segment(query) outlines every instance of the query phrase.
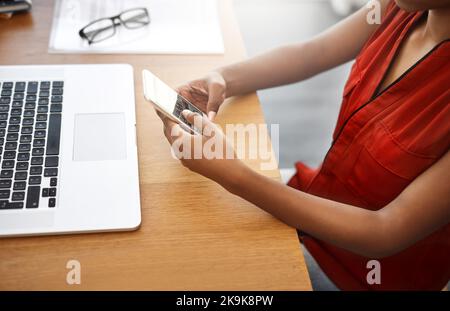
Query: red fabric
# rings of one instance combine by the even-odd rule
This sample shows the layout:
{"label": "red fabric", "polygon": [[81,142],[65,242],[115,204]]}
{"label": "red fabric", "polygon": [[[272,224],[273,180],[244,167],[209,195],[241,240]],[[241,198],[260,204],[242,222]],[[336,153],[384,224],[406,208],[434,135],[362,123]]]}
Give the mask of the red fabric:
{"label": "red fabric", "polygon": [[[298,172],[289,182],[290,186],[315,195],[367,209],[376,210],[382,208],[397,197],[414,179],[440,159],[450,148],[450,40],[444,41],[419,62],[396,82],[378,96],[374,95],[400,44],[412,25],[426,13],[408,13],[398,8],[392,1],[382,24],[377,31],[366,44],[354,64],[344,91],[341,109],[333,138],[333,143],[319,170],[311,170],[300,163],[296,164]],[[369,285],[366,281],[368,270],[366,265],[370,258],[365,258],[306,235],[301,239],[324,271],[339,288],[346,290],[441,290],[450,278],[450,223],[423,240],[393,256],[381,259],[381,285]]]}

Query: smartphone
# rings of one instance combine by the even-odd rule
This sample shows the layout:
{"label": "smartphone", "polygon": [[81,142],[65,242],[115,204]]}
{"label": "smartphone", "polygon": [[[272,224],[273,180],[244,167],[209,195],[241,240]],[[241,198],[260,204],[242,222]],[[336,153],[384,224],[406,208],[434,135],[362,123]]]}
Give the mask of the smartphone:
{"label": "smartphone", "polygon": [[144,97],[153,104],[155,108],[173,121],[177,123],[185,130],[193,134],[198,134],[201,132],[187,121],[181,113],[185,109],[204,115],[202,111],[186,99],[180,95],[148,70],[142,70],[143,78]]}

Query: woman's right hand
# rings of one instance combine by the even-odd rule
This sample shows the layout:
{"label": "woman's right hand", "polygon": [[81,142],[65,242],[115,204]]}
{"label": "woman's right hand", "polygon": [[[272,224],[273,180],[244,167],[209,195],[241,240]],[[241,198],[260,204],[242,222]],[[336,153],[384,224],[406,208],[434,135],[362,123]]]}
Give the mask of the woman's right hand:
{"label": "woman's right hand", "polygon": [[226,97],[226,82],[222,75],[216,71],[212,71],[203,78],[191,81],[177,88],[177,92],[191,102],[200,109],[207,114],[208,118],[213,121],[221,105],[224,101]]}

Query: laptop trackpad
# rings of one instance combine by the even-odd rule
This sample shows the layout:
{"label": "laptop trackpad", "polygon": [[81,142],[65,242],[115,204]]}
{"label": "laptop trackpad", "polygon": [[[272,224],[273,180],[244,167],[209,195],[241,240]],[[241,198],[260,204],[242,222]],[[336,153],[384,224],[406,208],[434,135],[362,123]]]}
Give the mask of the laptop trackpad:
{"label": "laptop trackpad", "polygon": [[76,114],[74,128],[74,142],[73,157],[74,161],[91,161],[114,160],[122,160],[126,159],[126,138],[125,117],[123,113],[95,113],[93,114]]}

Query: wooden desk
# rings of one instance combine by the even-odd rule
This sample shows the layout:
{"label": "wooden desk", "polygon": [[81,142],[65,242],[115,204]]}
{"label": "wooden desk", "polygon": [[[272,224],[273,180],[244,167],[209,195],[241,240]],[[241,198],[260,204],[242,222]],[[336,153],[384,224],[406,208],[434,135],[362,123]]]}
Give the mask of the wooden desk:
{"label": "wooden desk", "polygon": [[[0,20],[0,65],[22,64],[129,63],[134,66],[137,115],[142,223],[140,230],[132,232],[0,239],[0,290],[92,289],[120,290],[310,290],[311,286],[295,230],[283,224],[251,204],[228,193],[218,185],[202,177],[189,172],[170,156],[169,147],[163,135],[160,121],[151,107],[143,100],[141,82],[141,69],[148,68],[173,86],[202,75],[211,69],[245,58],[245,50],[233,12],[231,1],[225,0],[220,2],[221,20],[226,50],[225,55],[215,56],[123,55],[52,55],[47,53],[47,49],[53,9],[53,1],[35,1],[32,15],[19,15],[10,20]],[[228,102],[220,112],[219,123],[264,123],[264,118],[256,95],[252,94]],[[74,258],[81,262],[81,285],[66,285],[66,262]],[[270,177],[279,179],[278,170],[262,172]],[[259,161],[251,161],[249,165],[259,170]],[[185,196],[173,194],[186,192]]]}

